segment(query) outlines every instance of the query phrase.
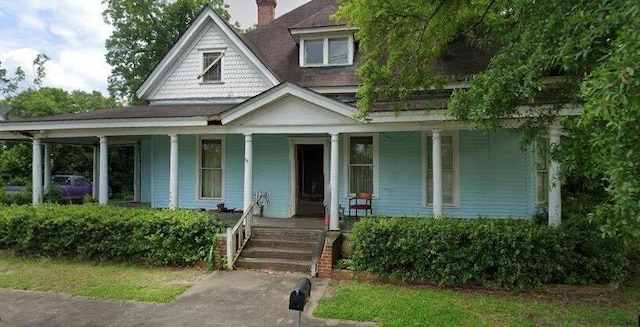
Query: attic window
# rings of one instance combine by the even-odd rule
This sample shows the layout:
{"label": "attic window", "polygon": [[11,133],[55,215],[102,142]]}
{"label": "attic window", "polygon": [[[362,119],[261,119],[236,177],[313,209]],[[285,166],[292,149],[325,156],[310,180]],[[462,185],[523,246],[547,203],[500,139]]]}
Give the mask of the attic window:
{"label": "attic window", "polygon": [[346,37],[331,37],[307,39],[301,39],[300,45],[300,66],[305,67],[340,66],[344,66],[353,64],[353,56],[354,50],[352,36]]}
{"label": "attic window", "polygon": [[203,82],[220,82],[222,79],[221,69],[222,63],[223,52],[204,52],[203,55],[203,69],[202,73],[197,77],[202,79]]}

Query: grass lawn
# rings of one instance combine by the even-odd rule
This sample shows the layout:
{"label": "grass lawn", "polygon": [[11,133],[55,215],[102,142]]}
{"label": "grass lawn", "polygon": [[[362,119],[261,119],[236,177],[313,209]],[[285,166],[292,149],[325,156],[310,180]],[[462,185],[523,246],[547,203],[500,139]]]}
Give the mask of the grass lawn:
{"label": "grass lawn", "polygon": [[636,278],[613,292],[598,295],[580,296],[573,294],[551,295],[540,292],[529,292],[515,293],[474,290],[453,290],[430,287],[410,287],[352,282],[337,282],[331,285],[330,291],[333,295],[329,298],[322,299],[313,314],[318,317],[364,321],[373,321],[382,326],[543,326],[579,326],[590,325],[637,326],[640,313],[640,278]]}
{"label": "grass lawn", "polygon": [[128,300],[154,302],[170,302],[207,274],[206,270],[194,268],[179,269],[144,267],[124,264],[118,264],[68,261],[52,259],[26,259],[4,255],[0,257],[0,288],[6,288],[22,290],[45,291],[59,292],[74,295],[80,295],[98,299]]}

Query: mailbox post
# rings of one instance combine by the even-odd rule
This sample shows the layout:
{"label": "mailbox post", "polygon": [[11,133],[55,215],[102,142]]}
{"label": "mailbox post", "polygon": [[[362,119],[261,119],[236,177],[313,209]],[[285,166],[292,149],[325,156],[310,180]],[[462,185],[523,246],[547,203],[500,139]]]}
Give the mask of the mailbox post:
{"label": "mailbox post", "polygon": [[302,278],[298,280],[294,289],[290,294],[289,309],[297,311],[296,320],[296,326],[300,327],[301,321],[301,314],[307,301],[310,296],[311,288],[311,281],[307,278]]}

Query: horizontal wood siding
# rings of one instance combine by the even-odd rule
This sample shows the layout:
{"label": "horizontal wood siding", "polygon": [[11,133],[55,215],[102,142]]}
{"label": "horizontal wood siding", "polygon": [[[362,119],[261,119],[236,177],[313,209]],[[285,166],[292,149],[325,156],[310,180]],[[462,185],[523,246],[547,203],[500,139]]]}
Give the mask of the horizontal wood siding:
{"label": "horizontal wood siding", "polygon": [[[534,194],[531,184],[532,161],[528,152],[520,149],[518,134],[510,131],[502,131],[493,133],[481,131],[459,131],[459,179],[460,201],[459,207],[444,207],[444,215],[453,217],[470,218],[479,216],[528,218],[532,212],[531,202]],[[424,205],[425,201],[422,155],[424,146],[421,132],[381,133],[379,138],[380,146],[380,193],[373,203],[375,215],[394,215],[423,216],[432,214],[432,207]]]}
{"label": "horizontal wood siding", "polygon": [[479,215],[495,217],[510,217],[529,218],[531,213],[529,207],[529,202],[534,195],[529,184],[530,180],[529,176],[533,168],[530,164],[527,151],[521,151],[518,133],[506,130],[497,132],[475,131],[461,131],[459,144],[460,158],[460,208],[447,210],[445,208],[445,213],[455,216],[464,217],[475,217]]}
{"label": "horizontal wood siding", "polygon": [[379,133],[380,169],[379,193],[373,201],[373,213],[377,215],[406,215],[410,216],[423,215],[428,211],[422,205],[422,176],[421,169],[422,165],[421,154],[421,132],[400,132],[396,133]]}
{"label": "horizontal wood siding", "polygon": [[[150,98],[150,100],[219,97],[251,97],[272,86],[260,73],[257,68],[226,36],[218,27],[211,23],[210,27],[206,29],[194,44],[172,70],[157,91]],[[224,50],[224,56],[222,60],[222,83],[202,83],[202,79],[197,78],[202,72],[204,68],[202,55],[203,51],[214,52]]]}
{"label": "horizontal wood siding", "polygon": [[169,158],[170,140],[168,136],[164,135],[153,136],[153,167],[154,165],[153,173],[153,177],[152,185],[153,189],[152,200],[152,206],[155,207],[165,208],[169,206]]}
{"label": "horizontal wood siding", "polygon": [[225,135],[225,151],[226,156],[225,161],[225,174],[224,203],[227,208],[235,208],[239,210],[243,210],[244,194],[244,135]]}
{"label": "horizontal wood siding", "polygon": [[289,155],[290,145],[289,138],[283,135],[253,135],[253,157],[254,161],[253,172],[253,188],[254,194],[263,191],[269,192],[270,206],[266,207],[264,212],[265,216],[276,218],[284,218],[289,217],[290,173],[290,159]]}
{"label": "horizontal wood siding", "polygon": [[142,137],[140,143],[140,198],[141,202],[151,203],[151,193],[152,189],[151,182],[152,166],[151,149],[152,145],[150,136]]}
{"label": "horizontal wood siding", "polygon": [[[471,218],[480,216],[528,218],[535,210],[535,192],[532,152],[520,150],[519,135],[511,131],[488,132],[482,131],[459,131],[458,145],[460,206],[456,207],[444,207],[445,216]],[[373,201],[374,215],[429,216],[433,209],[425,204],[425,198],[423,166],[424,141],[422,132],[405,132],[379,133],[380,170],[379,191]],[[180,135],[179,140],[179,207],[215,209],[217,204],[224,201],[226,207],[242,209],[243,201],[244,157],[244,135],[228,135],[224,136],[225,148],[225,182],[222,199],[204,200],[198,199],[198,136]],[[265,210],[265,216],[285,218],[289,216],[290,205],[290,141],[287,135],[267,135],[253,134],[253,193],[268,191],[271,204]],[[143,194],[150,193],[153,207],[168,207],[169,157],[169,136],[153,136],[150,140],[142,140]],[[345,135],[340,135],[340,204],[346,207],[348,203],[344,175],[345,154],[343,150]]]}

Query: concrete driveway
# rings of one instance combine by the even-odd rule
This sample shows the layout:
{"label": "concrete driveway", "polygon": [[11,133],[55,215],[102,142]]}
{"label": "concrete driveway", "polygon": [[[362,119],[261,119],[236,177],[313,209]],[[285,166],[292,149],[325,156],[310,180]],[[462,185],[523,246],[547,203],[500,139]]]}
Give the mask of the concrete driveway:
{"label": "concrete driveway", "polygon": [[[71,296],[55,293],[20,291],[0,289],[0,326],[204,326],[295,326],[295,312],[288,309],[289,295],[298,279],[305,276],[297,274],[250,271],[221,271],[213,273],[199,282],[174,301],[167,304],[154,304],[140,302],[93,300],[77,296]],[[327,287],[328,279],[312,279],[311,298],[303,313],[301,326],[375,326],[375,324],[311,318],[311,313]]]}

